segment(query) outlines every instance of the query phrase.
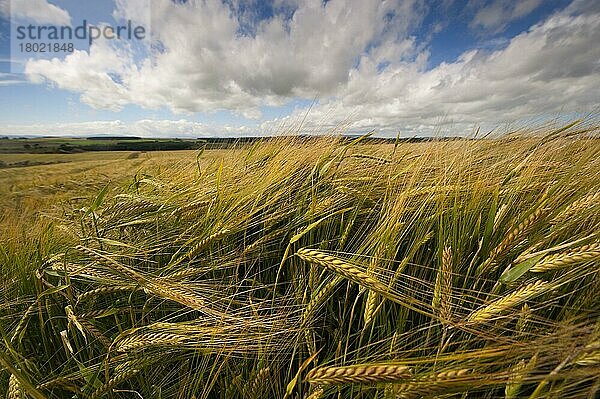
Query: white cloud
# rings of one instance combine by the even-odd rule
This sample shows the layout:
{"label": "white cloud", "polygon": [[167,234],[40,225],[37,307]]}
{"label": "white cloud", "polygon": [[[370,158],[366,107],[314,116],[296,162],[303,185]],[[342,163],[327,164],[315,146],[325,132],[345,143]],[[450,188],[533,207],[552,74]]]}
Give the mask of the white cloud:
{"label": "white cloud", "polygon": [[19,80],[0,80],[0,86],[9,86],[14,85],[27,83],[25,81]]}
{"label": "white cloud", "polygon": [[[503,30],[509,22],[523,17],[529,14],[541,4],[543,0],[522,0],[516,1],[494,0],[488,4],[484,4],[477,12],[470,24],[471,27],[479,28],[496,33]],[[477,5],[480,1],[471,2]]]}
{"label": "white cloud", "polygon": [[59,88],[77,92],[81,92],[81,100],[86,103],[96,108],[102,108],[117,111],[127,104],[134,102],[127,88],[113,80],[111,74],[126,74],[133,62],[131,54],[125,49],[118,49],[111,46],[109,40],[97,40],[90,48],[89,52],[76,50],[63,60],[56,58],[49,60],[38,60],[26,62],[25,72],[31,81],[35,83],[40,83],[47,81]]}
{"label": "white cloud", "polygon": [[0,72],[0,86],[8,86],[18,84],[23,84],[28,83],[26,80],[20,79],[20,76],[15,74],[10,73],[6,73]]}
{"label": "white cloud", "polygon": [[[259,117],[261,105],[278,106],[295,97],[332,96],[347,84],[350,72],[358,57],[374,45],[377,60],[394,62],[406,56],[407,47],[395,43],[397,37],[406,37],[409,25],[420,19],[418,1],[398,0],[383,2],[348,1],[332,0],[324,7],[321,0],[301,1],[290,20],[281,15],[256,24],[254,36],[240,35],[240,21],[228,6],[217,0],[191,0],[184,4],[176,4],[170,0],[158,0],[153,3],[152,34],[163,44],[165,51],[136,66],[126,49],[116,49],[117,43],[95,42],[90,52],[78,52],[64,60],[32,61],[26,67],[27,72],[47,79],[62,88],[82,93],[82,100],[95,107],[119,108],[128,103],[135,103],[148,108],[166,106],[177,112],[191,112],[229,109],[249,117]],[[140,19],[139,8],[122,6],[114,14],[125,18]],[[113,82],[108,72],[119,73],[122,83]],[[119,60],[108,62],[118,50]],[[389,46],[393,51],[381,51]]]}
{"label": "white cloud", "polygon": [[[450,132],[468,131],[468,126],[484,121],[496,124],[529,118],[544,114],[593,111],[600,103],[600,48],[596,45],[600,40],[600,19],[598,14],[557,14],[543,23],[512,39],[506,48],[492,52],[477,50],[466,52],[455,63],[444,63],[429,71],[423,70],[419,62],[397,64],[379,73],[371,60],[362,60],[359,68],[352,72],[345,90],[338,97],[325,100],[311,111],[307,124],[314,126],[343,124],[350,117],[356,130],[376,128],[391,134],[398,129],[408,134],[431,133],[444,124]],[[303,111],[299,110],[288,120],[297,120]],[[274,124],[282,124],[281,120],[266,122],[265,127]]]}
{"label": "white cloud", "polygon": [[2,10],[5,15],[10,7],[10,13],[13,18],[22,18],[41,24],[66,25],[70,25],[71,21],[71,18],[68,12],[62,8],[50,3],[46,0],[3,0],[1,7]]}
{"label": "white cloud", "polygon": [[0,125],[0,136],[75,136],[79,137],[92,136],[103,136],[110,135],[148,137],[168,137],[191,138],[214,137],[226,135],[232,135],[241,136],[254,134],[254,130],[245,126],[231,126],[225,125],[219,126],[209,125],[184,119],[176,120],[164,120],[144,119],[128,123],[119,120],[113,121],[96,121],[72,123]]}
{"label": "white cloud", "polygon": [[[184,4],[176,4],[170,0],[155,0],[152,32],[165,48],[152,59],[137,60],[129,47],[103,41],[96,41],[89,52],[79,51],[62,60],[28,62],[26,71],[34,82],[47,81],[63,89],[81,93],[82,101],[94,107],[118,110],[130,103],[153,109],[164,107],[182,113],[205,112],[227,109],[250,118],[260,118],[262,106],[278,106],[297,98],[320,100],[308,116],[306,125],[318,130],[352,121],[353,129],[380,129],[391,134],[398,129],[408,134],[426,134],[441,125],[461,129],[482,121],[496,123],[558,112],[583,112],[599,104],[600,80],[600,9],[591,7],[582,12],[583,2],[574,2],[570,7],[511,39],[502,49],[491,52],[483,49],[466,52],[456,61],[427,70],[429,50],[410,35],[412,24],[421,24],[425,11],[420,1],[397,0],[384,2],[330,0],[324,7],[321,0],[298,1],[291,20],[278,13],[274,18],[256,24],[251,35],[241,35],[240,28],[251,21],[251,16],[237,14],[219,0],[190,0]],[[486,26],[492,27],[530,12],[539,3],[530,0],[512,4],[500,19],[489,18]],[[303,119],[307,110],[299,109],[286,118],[263,122],[264,131],[278,131]],[[137,6],[116,10],[119,17],[136,19]],[[182,131],[207,128],[183,124]],[[171,120],[170,128],[177,130]]]}

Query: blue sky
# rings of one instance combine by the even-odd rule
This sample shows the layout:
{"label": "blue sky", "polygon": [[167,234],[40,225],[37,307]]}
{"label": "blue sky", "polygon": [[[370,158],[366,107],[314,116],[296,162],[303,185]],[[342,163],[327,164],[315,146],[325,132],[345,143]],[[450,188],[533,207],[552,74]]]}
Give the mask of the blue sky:
{"label": "blue sky", "polygon": [[[499,30],[480,27],[469,27],[468,21],[472,21],[480,9],[472,2],[464,1],[459,3],[455,2],[434,1],[422,24],[415,33],[419,39],[425,41],[431,50],[431,55],[429,64],[430,68],[438,65],[442,62],[454,62],[458,56],[467,50],[475,48],[493,49],[506,44],[509,39],[527,30],[535,24],[543,21],[557,11],[563,9],[568,5],[569,1],[552,0],[542,2],[529,13],[506,22],[506,26]],[[445,27],[436,34],[431,34],[436,24]],[[426,41],[429,35],[431,35],[430,41]]]}
{"label": "blue sky", "polygon": [[[600,90],[598,37],[600,8],[584,1],[534,0],[511,2],[496,0],[438,1],[397,0],[388,2],[292,0],[242,2],[238,1],[104,0],[93,1],[63,0],[0,0],[0,135],[79,135],[106,134],[186,137],[272,134],[284,132],[304,121],[303,129],[311,132],[376,130],[385,136],[400,131],[408,136],[442,131],[451,134],[467,134],[475,124],[494,127],[508,123],[597,111]],[[17,21],[40,25],[80,24],[85,18],[89,23],[117,25],[127,19],[149,28],[151,39],[142,43],[119,40],[97,40],[90,48],[78,46],[77,53],[11,64],[10,37]]]}

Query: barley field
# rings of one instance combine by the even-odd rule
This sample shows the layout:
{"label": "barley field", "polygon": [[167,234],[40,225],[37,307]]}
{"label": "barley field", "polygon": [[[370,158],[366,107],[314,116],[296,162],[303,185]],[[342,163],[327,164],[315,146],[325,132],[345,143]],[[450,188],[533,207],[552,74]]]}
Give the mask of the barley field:
{"label": "barley field", "polygon": [[[274,138],[225,150],[133,153],[119,152],[48,155],[48,165],[0,169],[0,389],[9,398],[251,398],[596,398],[600,386],[600,125],[592,120],[557,127],[547,126],[493,138],[375,144],[367,136],[350,141],[337,138]],[[28,155],[5,155],[8,163]]]}

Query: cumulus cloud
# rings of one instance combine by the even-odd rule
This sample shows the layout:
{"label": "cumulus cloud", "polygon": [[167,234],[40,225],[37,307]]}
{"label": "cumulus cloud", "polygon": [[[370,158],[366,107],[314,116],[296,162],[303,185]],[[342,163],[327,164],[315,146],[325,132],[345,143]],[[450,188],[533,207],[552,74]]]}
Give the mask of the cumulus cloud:
{"label": "cumulus cloud", "polygon": [[90,47],[89,51],[76,50],[63,60],[56,58],[30,61],[25,64],[25,73],[32,82],[39,83],[46,81],[59,88],[77,92],[81,92],[81,100],[86,103],[96,108],[101,108],[119,111],[125,105],[133,102],[132,93],[124,85],[119,83],[115,77],[126,73],[132,68],[133,61],[132,54],[126,49],[113,47],[108,40],[98,40]]}
{"label": "cumulus cloud", "polygon": [[[309,0],[287,5],[294,12],[277,14],[272,18],[255,22],[253,32],[243,35],[242,28],[247,21],[227,4],[217,0],[191,0],[181,4],[168,0],[153,1],[152,33],[161,51],[156,51],[153,58],[135,63],[131,54],[127,57],[127,49],[118,48],[116,43],[96,42],[88,52],[79,52],[62,60],[44,61],[30,61],[25,70],[38,81],[42,77],[60,87],[83,93],[82,100],[95,107],[110,106],[117,109],[127,102],[150,108],[166,106],[177,112],[193,112],[229,109],[249,117],[260,117],[260,107],[281,105],[293,97],[331,96],[344,88],[358,57],[372,49],[374,62],[395,62],[408,55],[409,47],[397,43],[398,39],[406,37],[410,24],[419,21],[419,3],[411,0],[395,0],[384,2],[346,1],[333,0],[325,4],[320,0]],[[128,2],[118,1],[115,14],[123,18],[140,19],[140,7],[130,7]],[[109,53],[119,53],[118,58],[129,61],[126,69],[119,60],[112,65],[104,60],[116,58]],[[119,73],[118,83],[110,74]]]}
{"label": "cumulus cloud", "polygon": [[[47,81],[61,88],[81,93],[83,101],[94,107],[118,110],[130,103],[150,108],[167,107],[178,113],[208,112],[224,109],[252,118],[260,118],[261,107],[282,105],[294,99],[319,99],[306,118],[306,125],[322,131],[326,126],[349,125],[356,130],[377,128],[392,135],[398,128],[408,134],[428,134],[440,126],[452,126],[456,129],[465,129],[471,124],[483,121],[497,123],[525,118],[545,113],[585,111],[599,103],[600,73],[600,10],[578,0],[565,9],[510,40],[498,50],[481,49],[465,52],[456,60],[428,69],[429,49],[411,35],[413,24],[420,24],[427,10],[420,1],[398,0],[383,2],[332,0],[324,4],[321,0],[281,1],[273,18],[256,21],[254,17],[239,12],[235,2],[189,0],[182,4],[166,0],[158,0],[154,3],[152,29],[156,45],[154,57],[138,60],[128,46],[99,41],[88,52],[78,51],[62,60],[30,61],[25,70],[34,82]],[[277,131],[305,119],[307,109],[299,109],[287,117],[262,123],[263,131]],[[498,22],[528,14],[540,2],[526,1],[512,4]],[[115,11],[121,17],[135,19],[137,7],[122,7]],[[483,20],[489,28],[499,24],[491,18]]]}
{"label": "cumulus cloud", "polygon": [[[595,45],[600,39],[600,19],[598,14],[582,14],[572,15],[561,13],[513,38],[506,48],[495,51],[475,50],[464,53],[455,63],[444,63],[430,70],[424,70],[418,61],[398,64],[380,73],[370,60],[361,60],[359,68],[352,72],[345,91],[338,97],[327,100],[312,109],[307,123],[317,126],[327,123],[333,126],[344,123],[351,116],[354,129],[375,128],[392,133],[396,128],[414,134],[427,134],[444,124],[452,125],[455,130],[466,129],[469,125],[483,121],[500,123],[560,112],[586,112],[600,103],[600,48]],[[302,110],[287,119],[296,121]],[[280,120],[265,123],[282,124]]]}
{"label": "cumulus cloud", "polygon": [[47,0],[2,0],[0,7],[4,15],[8,15],[9,11],[12,17],[17,18],[22,18],[40,24],[66,25],[70,25],[71,21],[71,15],[64,9],[48,2]]}
{"label": "cumulus cloud", "polygon": [[481,28],[487,31],[491,31],[494,33],[504,30],[508,23],[523,17],[527,15],[537,8],[542,2],[542,0],[524,0],[516,1],[494,0],[486,4],[483,0],[483,6],[481,0],[471,1],[471,5],[479,8],[470,24],[471,27],[477,28]]}

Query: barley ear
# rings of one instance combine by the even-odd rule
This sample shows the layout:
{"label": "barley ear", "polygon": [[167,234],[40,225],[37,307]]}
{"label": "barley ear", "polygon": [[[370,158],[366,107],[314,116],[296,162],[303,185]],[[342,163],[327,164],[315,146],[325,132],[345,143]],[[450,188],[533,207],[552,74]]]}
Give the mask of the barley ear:
{"label": "barley ear", "polygon": [[541,272],[547,272],[561,269],[568,266],[600,258],[600,242],[582,246],[569,251],[550,256],[533,266],[530,271],[538,273]]}
{"label": "barley ear", "polygon": [[312,384],[329,385],[350,384],[348,383],[365,384],[387,382],[400,381],[411,377],[411,371],[407,366],[403,365],[375,364],[367,365],[346,366],[338,367],[322,367],[311,370],[306,376],[306,380]]}
{"label": "barley ear", "polygon": [[491,319],[507,310],[547,291],[551,288],[550,284],[544,281],[539,280],[513,292],[497,300],[482,308],[471,313],[468,318],[468,321],[473,323],[489,321]]}
{"label": "barley ear", "polygon": [[303,248],[299,250],[296,254],[302,259],[310,263],[317,264],[335,272],[351,281],[352,281],[366,288],[374,289],[376,291],[387,292],[387,286],[382,283],[357,267],[340,259],[317,250]]}
{"label": "barley ear", "polygon": [[263,392],[264,388],[269,385],[268,378],[270,371],[270,367],[264,367],[257,371],[253,379],[251,380],[245,385],[244,390],[248,395],[260,396],[262,395],[258,395]]}
{"label": "barley ear", "polygon": [[375,291],[369,290],[367,294],[367,298],[366,298],[364,314],[363,313],[364,327],[362,328],[366,329],[370,325],[374,318],[376,314],[377,307],[380,301],[379,295]]}
{"label": "barley ear", "polygon": [[19,399],[23,398],[23,397],[19,381],[18,380],[12,373],[9,378],[9,380],[7,394],[6,398],[9,399]]}
{"label": "barley ear", "polygon": [[454,369],[440,372],[422,377],[412,379],[401,384],[397,384],[393,389],[397,399],[415,399],[425,397],[429,397],[450,391],[462,391],[466,381],[471,381],[478,376],[472,375],[472,370],[468,369]]}
{"label": "barley ear", "polygon": [[477,271],[479,275],[496,269],[498,264],[498,258],[510,251],[514,245],[518,244],[519,241],[542,216],[545,210],[541,208],[533,212],[504,237],[504,238],[491,252],[489,256],[484,263],[481,264]]}
{"label": "barley ear", "polygon": [[91,394],[90,399],[98,399],[107,392],[111,391],[115,387],[125,381],[126,381],[136,375],[140,371],[133,369],[117,375],[110,379],[104,384],[99,387]]}
{"label": "barley ear", "polygon": [[[367,297],[365,302],[365,306],[363,314],[363,321],[364,323],[363,330],[366,330],[374,319],[377,311],[380,299],[378,294],[372,290],[368,290]],[[383,249],[380,248],[375,255],[371,259],[371,261],[367,269],[367,274],[371,275],[377,264],[377,263],[381,256]]]}
{"label": "barley ear", "polygon": [[593,194],[588,195],[580,199],[573,202],[569,205],[552,220],[552,223],[558,224],[567,220],[574,215],[575,215],[581,210],[587,209],[599,203],[600,201],[600,191]]}
{"label": "barley ear", "polygon": [[600,340],[587,345],[583,352],[576,360],[576,364],[583,366],[595,366],[600,364]]}
{"label": "barley ear", "polygon": [[308,325],[311,321],[314,314],[319,308],[322,304],[325,299],[334,291],[338,284],[345,280],[340,276],[335,276],[334,278],[318,290],[308,303],[303,313],[302,320],[302,325]]}
{"label": "barley ear", "polygon": [[443,251],[442,260],[436,276],[432,306],[435,313],[444,324],[452,319],[452,304],[451,300],[452,296],[452,252],[450,247],[446,247]]}
{"label": "barley ear", "polygon": [[522,358],[511,370],[510,375],[506,384],[505,389],[505,399],[514,399],[518,397],[522,387],[524,381],[527,376],[535,366],[537,361],[537,355],[535,355],[527,362]]}
{"label": "barley ear", "polygon": [[37,307],[38,301],[36,300],[28,307],[18,324],[11,338],[11,343],[15,343],[19,336],[26,328],[30,317],[35,311]]}
{"label": "barley ear", "polygon": [[516,330],[521,334],[527,331],[527,329],[531,321],[531,310],[527,303],[525,303],[522,307],[516,325]]}
{"label": "barley ear", "polygon": [[317,389],[307,396],[306,395],[306,399],[320,399],[322,396],[324,392],[324,389],[322,388],[317,388]]}

